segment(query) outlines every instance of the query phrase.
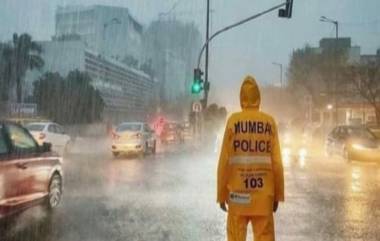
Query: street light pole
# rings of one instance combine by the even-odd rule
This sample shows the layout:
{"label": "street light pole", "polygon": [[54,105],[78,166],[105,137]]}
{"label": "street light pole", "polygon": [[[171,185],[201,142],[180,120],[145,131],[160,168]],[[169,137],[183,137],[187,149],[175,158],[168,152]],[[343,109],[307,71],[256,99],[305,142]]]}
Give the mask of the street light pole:
{"label": "street light pole", "polygon": [[334,96],[335,118],[334,116],[335,121],[335,125],[339,124],[338,123],[338,105],[337,95],[338,75],[338,69],[337,71],[338,65],[338,50],[339,30],[339,22],[336,20],[331,19],[324,16],[321,16],[320,19],[321,22],[325,22],[334,24],[335,28],[336,36],[335,44],[334,49],[335,47],[335,54],[334,52],[335,58],[335,64],[334,73],[335,77],[334,90]]}

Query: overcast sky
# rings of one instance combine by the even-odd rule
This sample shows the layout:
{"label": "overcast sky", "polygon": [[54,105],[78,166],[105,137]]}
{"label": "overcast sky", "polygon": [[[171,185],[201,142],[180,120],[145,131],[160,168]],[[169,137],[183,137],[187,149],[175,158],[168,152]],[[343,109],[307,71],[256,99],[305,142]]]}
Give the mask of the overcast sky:
{"label": "overcast sky", "polygon": [[[306,43],[317,46],[321,37],[335,37],[334,25],[320,22],[319,17],[323,15],[340,21],[340,36],[351,37],[353,45],[360,45],[363,54],[373,54],[380,45],[380,0],[294,0],[293,19],[278,19],[276,11],[226,33],[215,39],[211,47],[210,71],[211,91],[211,96],[215,101],[232,104],[230,100],[226,100],[225,96],[233,96],[232,102],[237,104],[237,96],[242,77],[247,74],[253,74],[260,83],[274,83],[279,81],[279,69],[271,63],[275,61],[287,65],[293,49],[303,47]],[[54,31],[54,11],[58,5],[81,4],[85,5],[102,4],[127,7],[137,19],[145,25],[148,25],[150,21],[157,19],[160,12],[167,12],[177,1],[178,3],[172,14],[179,20],[188,21],[194,21],[199,27],[203,35],[205,22],[206,0],[62,0],[0,0],[0,40],[10,39],[13,32],[30,32],[35,39],[41,40],[50,39]],[[281,0],[211,0],[212,10],[212,31],[216,31],[222,27],[282,2]]]}

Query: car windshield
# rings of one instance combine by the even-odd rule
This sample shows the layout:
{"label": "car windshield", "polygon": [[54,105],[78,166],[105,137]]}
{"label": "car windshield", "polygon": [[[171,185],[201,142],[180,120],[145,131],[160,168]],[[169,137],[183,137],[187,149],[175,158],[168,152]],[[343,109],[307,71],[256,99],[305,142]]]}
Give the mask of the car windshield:
{"label": "car windshield", "polygon": [[349,128],[348,131],[348,133],[352,136],[361,138],[370,139],[376,139],[375,135],[368,129],[364,128]]}
{"label": "car windshield", "polygon": [[43,130],[45,126],[46,125],[40,124],[29,124],[25,126],[27,127],[26,128],[30,131],[43,131]]}
{"label": "car windshield", "polygon": [[122,132],[127,131],[136,132],[141,130],[142,126],[141,124],[136,124],[128,123],[127,123],[119,125],[116,129],[116,132]]}

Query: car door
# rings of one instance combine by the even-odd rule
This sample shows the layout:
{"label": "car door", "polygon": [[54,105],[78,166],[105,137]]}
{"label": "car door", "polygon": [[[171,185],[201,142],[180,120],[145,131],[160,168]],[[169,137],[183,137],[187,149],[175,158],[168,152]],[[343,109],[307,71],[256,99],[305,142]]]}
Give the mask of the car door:
{"label": "car door", "polygon": [[36,141],[28,131],[20,126],[13,124],[7,124],[6,129],[10,142],[10,157],[18,169],[18,175],[16,187],[13,187],[17,189],[18,201],[22,207],[29,206],[47,195],[50,170],[50,158],[45,157],[43,153],[42,153]]}
{"label": "car door", "polygon": [[10,147],[9,140],[6,136],[4,129],[4,125],[0,124],[0,218],[9,214],[14,211],[18,208],[17,203],[21,203],[17,200],[19,200],[21,195],[20,191],[17,187],[20,181],[19,174],[20,171],[17,165],[19,160],[13,160],[10,156]]}
{"label": "car door", "polygon": [[68,142],[69,141],[69,137],[65,134],[63,127],[57,124],[55,126],[57,138],[57,142],[59,143],[60,147],[60,148],[64,148]]}
{"label": "car door", "polygon": [[55,142],[55,135],[54,137],[55,131],[55,129],[53,125],[51,124],[47,124],[47,126],[45,130],[46,134],[46,141],[44,141],[52,144],[53,146]]}
{"label": "car door", "polygon": [[48,129],[49,134],[50,138],[50,142],[52,145],[53,150],[59,152],[61,149],[61,145],[59,136],[56,125],[54,124],[49,124]]}

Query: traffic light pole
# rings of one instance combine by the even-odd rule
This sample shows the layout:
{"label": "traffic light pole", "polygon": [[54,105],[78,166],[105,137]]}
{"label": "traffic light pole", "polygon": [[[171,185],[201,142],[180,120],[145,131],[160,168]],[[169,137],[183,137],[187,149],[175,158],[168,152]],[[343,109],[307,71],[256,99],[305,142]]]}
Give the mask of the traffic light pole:
{"label": "traffic light pole", "polygon": [[231,29],[241,25],[252,20],[257,18],[268,13],[278,9],[287,4],[286,2],[281,4],[280,4],[273,7],[258,14],[251,16],[236,23],[228,26],[215,32],[211,37],[209,37],[203,45],[199,54],[198,57],[197,67],[199,68],[200,66],[201,59],[206,47],[214,38],[222,33],[227,31]]}
{"label": "traffic light pole", "polygon": [[[208,83],[208,76],[209,58],[209,45],[207,41],[206,47],[205,66],[205,86],[209,86]],[[209,26],[210,8],[210,0],[207,0],[207,4],[206,29],[206,40],[209,39]],[[203,106],[204,108],[207,107],[208,96],[208,92],[209,92],[208,88],[206,87],[204,95]]]}
{"label": "traffic light pole", "polygon": [[[205,92],[203,101],[206,108],[207,102],[209,89],[208,74],[208,45],[214,38],[222,33],[241,25],[259,17],[278,9],[288,4],[288,1],[285,2],[277,5],[271,8],[259,13],[244,19],[236,23],[230,25],[217,31],[213,34],[212,33],[211,37],[206,36],[206,40],[201,49],[198,58],[197,66],[198,70],[200,68],[200,64],[203,52],[206,50],[206,57],[205,76],[205,84],[206,88],[204,90]],[[209,0],[208,0],[207,5],[207,22],[206,35],[208,35],[209,23]]]}

